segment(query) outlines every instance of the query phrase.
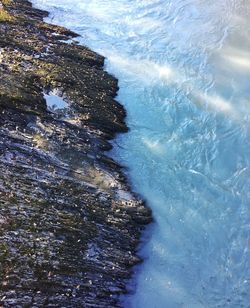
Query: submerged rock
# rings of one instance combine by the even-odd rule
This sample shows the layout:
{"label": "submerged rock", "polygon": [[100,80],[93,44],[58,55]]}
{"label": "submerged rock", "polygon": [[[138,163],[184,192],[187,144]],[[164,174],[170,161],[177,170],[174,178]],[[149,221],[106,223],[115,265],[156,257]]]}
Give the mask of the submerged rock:
{"label": "submerged rock", "polygon": [[[7,307],[119,307],[118,295],[126,292],[126,279],[131,275],[131,266],[140,261],[136,254],[136,249],[143,226],[151,221],[151,214],[142,201],[131,192],[122,173],[121,167],[110,158],[105,156],[103,152],[112,148],[108,141],[117,133],[128,131],[124,119],[126,113],[122,106],[114,100],[118,88],[116,79],[103,71],[104,58],[85,47],[64,42],[78,35],[64,28],[44,23],[43,19],[48,13],[31,7],[30,2],[25,0],[2,0],[0,7],[0,203],[0,306]],[[53,112],[47,106],[44,93],[48,94],[54,91],[60,95],[67,104],[67,116],[63,112]]]}

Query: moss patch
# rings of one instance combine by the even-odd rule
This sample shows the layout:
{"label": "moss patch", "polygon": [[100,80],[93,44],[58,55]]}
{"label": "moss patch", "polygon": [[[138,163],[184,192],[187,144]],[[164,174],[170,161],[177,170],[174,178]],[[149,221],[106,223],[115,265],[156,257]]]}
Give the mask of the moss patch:
{"label": "moss patch", "polygon": [[7,5],[11,4],[12,0],[1,0],[1,2],[3,5]]}
{"label": "moss patch", "polygon": [[15,20],[15,17],[9,14],[6,10],[2,8],[1,10],[0,8],[0,22],[6,22],[6,21],[10,22]]}

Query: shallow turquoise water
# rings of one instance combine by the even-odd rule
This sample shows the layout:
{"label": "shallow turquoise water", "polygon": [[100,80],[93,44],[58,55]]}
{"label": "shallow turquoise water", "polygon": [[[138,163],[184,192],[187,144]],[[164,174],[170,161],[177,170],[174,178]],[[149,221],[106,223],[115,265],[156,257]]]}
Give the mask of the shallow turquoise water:
{"label": "shallow turquoise water", "polygon": [[139,251],[145,258],[144,264],[137,269],[132,283],[135,293],[123,299],[125,307],[147,308],[204,307],[250,307],[250,116],[250,6],[248,0],[133,0],[33,0],[36,5],[51,12],[49,21],[69,27],[82,35],[81,42],[107,57],[106,68],[119,79],[120,89],[118,99],[128,111],[127,123],[131,129],[129,133],[117,137],[112,155],[128,168],[128,174],[134,189],[144,197],[153,211],[155,223],[145,234],[147,240]]}

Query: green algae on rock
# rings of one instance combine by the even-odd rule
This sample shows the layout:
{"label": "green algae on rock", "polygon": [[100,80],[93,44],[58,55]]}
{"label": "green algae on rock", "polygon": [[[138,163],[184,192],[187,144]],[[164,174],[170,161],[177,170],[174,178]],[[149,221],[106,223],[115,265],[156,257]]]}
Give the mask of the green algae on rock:
{"label": "green algae on rock", "polygon": [[[108,141],[117,133],[128,131],[124,119],[126,113],[122,106],[114,100],[118,88],[116,79],[103,71],[104,58],[85,47],[61,42],[74,38],[76,34],[64,28],[42,22],[47,12],[32,8],[31,3],[25,0],[1,0],[0,9],[0,204],[0,306],[7,307],[119,307],[118,295],[126,292],[126,280],[131,274],[131,266],[140,261],[135,252],[143,226],[151,221],[151,214],[142,201],[130,191],[119,165],[103,154],[103,150],[109,150],[111,146]],[[47,107],[44,93],[55,91],[68,102],[70,111],[66,117],[63,113],[53,113]]]}

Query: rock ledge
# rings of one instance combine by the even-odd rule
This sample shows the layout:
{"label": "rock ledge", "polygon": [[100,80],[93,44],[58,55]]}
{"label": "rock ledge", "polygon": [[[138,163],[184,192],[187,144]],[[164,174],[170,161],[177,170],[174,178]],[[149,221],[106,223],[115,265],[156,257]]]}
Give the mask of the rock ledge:
{"label": "rock ledge", "polygon": [[[47,12],[32,8],[31,2],[24,0],[0,0],[0,307],[120,307],[118,296],[126,291],[126,280],[131,276],[131,267],[141,260],[135,255],[141,231],[145,225],[151,221],[151,213],[145,205],[130,189],[119,165],[111,159],[104,155],[104,151],[111,149],[109,141],[117,133],[126,132],[127,128],[124,120],[126,113],[122,106],[114,100],[118,88],[116,79],[103,71],[104,58],[85,47],[72,43],[63,42],[78,36],[65,28],[42,22]],[[45,99],[46,95],[61,97],[68,104],[67,108],[48,107]]]}

